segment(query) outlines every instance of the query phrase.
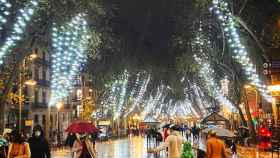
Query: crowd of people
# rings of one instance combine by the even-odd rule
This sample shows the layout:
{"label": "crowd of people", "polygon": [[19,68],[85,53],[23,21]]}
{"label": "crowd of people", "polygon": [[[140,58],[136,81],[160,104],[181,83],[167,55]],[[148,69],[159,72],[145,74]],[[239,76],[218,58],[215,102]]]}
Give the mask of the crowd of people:
{"label": "crowd of people", "polygon": [[[200,138],[200,130],[199,128],[195,126],[191,128],[187,129],[184,129],[177,125],[170,125],[169,127],[164,129],[163,132],[164,142],[155,148],[150,148],[148,149],[148,153],[157,153],[161,151],[165,151],[168,158],[184,158],[186,157],[181,157],[185,149],[189,150],[189,146],[191,146],[190,140],[191,134],[193,138],[192,140],[199,140]],[[197,158],[227,158],[228,156],[225,145],[224,141],[217,137],[216,132],[210,130],[207,135],[207,138],[206,147],[205,151],[199,150],[198,150],[197,154]],[[234,143],[231,147],[232,153],[234,156],[236,153],[236,147]],[[191,151],[186,151],[191,154],[191,156],[187,156],[187,158],[193,158],[194,156]],[[188,147],[183,150],[184,145]]]}
{"label": "crowd of people", "polygon": [[[48,142],[45,137],[43,129],[39,126],[34,126],[32,135],[29,139],[23,134],[15,130],[11,132],[7,132],[3,134],[4,139],[8,142],[8,145],[3,147],[3,149],[0,153],[0,158],[51,158],[51,151],[50,146]],[[95,144],[93,140],[94,134],[90,135],[83,133],[74,133],[69,134],[65,145],[71,147],[72,158],[97,158],[97,153],[95,149]]]}

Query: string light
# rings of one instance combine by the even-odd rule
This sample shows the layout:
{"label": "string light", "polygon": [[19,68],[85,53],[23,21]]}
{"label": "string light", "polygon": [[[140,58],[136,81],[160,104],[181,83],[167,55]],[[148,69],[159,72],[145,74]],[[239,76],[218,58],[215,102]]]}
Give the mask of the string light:
{"label": "string light", "polygon": [[133,109],[137,108],[135,107],[140,107],[141,102],[142,103],[144,96],[145,93],[147,89],[147,87],[150,81],[151,77],[151,76],[149,73],[148,76],[146,79],[145,78],[140,87],[140,88],[139,92],[136,98],[132,98],[134,99],[132,105],[132,107],[126,115],[133,111]]}
{"label": "string light", "polygon": [[223,95],[219,85],[216,83],[214,78],[215,74],[214,70],[211,66],[209,62],[208,58],[204,51],[211,51],[212,49],[210,40],[204,36],[202,26],[200,21],[200,23],[199,30],[195,38],[194,43],[192,43],[192,47],[198,49],[200,54],[195,54],[194,57],[195,61],[200,65],[199,75],[203,80],[208,90],[208,92],[212,92],[209,94],[216,99],[220,104],[226,106],[231,110],[235,109],[235,108],[231,102]]}
{"label": "string light", "polygon": [[[4,56],[12,50],[12,48],[16,46],[16,42],[20,41],[21,39],[27,24],[31,19],[34,14],[36,7],[37,9],[38,3],[36,0],[32,0],[22,9],[20,9],[18,14],[20,14],[16,17],[16,21],[13,26],[12,29],[11,35],[6,39],[0,49],[0,64],[3,64],[3,60]],[[6,2],[5,0],[1,0],[2,4],[7,7],[11,7],[10,3]],[[6,19],[2,16],[0,16],[0,21],[1,21],[0,25],[4,24],[6,21]],[[5,15],[9,15],[9,13],[7,10],[3,12],[1,12]]]}
{"label": "string light", "polygon": [[117,107],[115,108],[117,108],[114,118],[114,120],[121,116],[122,113],[124,108],[125,98],[126,100],[127,88],[128,84],[129,72],[126,70],[125,70],[122,76],[122,82],[121,80],[120,84],[121,82],[120,91],[121,89],[120,94],[118,98],[118,104],[116,105]]}
{"label": "string light", "polygon": [[58,28],[54,25],[52,36],[53,40],[52,44],[54,51],[52,55],[52,71],[51,90],[51,94],[50,105],[54,105],[58,102],[66,98],[73,89],[73,85],[75,78],[78,74],[81,68],[82,64],[86,62],[87,56],[86,52],[90,35],[89,37],[88,27],[87,23],[85,19],[85,14],[79,14],[75,17],[68,23],[65,26],[61,26]]}
{"label": "string light", "polygon": [[4,29],[3,28],[2,26],[7,22],[7,17],[10,13],[10,10],[9,10],[11,7],[12,6],[11,3],[10,3],[6,0],[0,0],[0,30]]}
{"label": "string light", "polygon": [[213,0],[212,2],[212,6],[209,10],[215,14],[221,23],[228,41],[230,47],[233,52],[233,56],[236,60],[242,67],[246,75],[251,82],[252,85],[254,85],[265,99],[270,102],[272,101],[272,97],[267,89],[266,85],[262,84],[259,76],[254,65],[249,57],[248,53],[245,47],[242,43],[237,28],[238,24],[235,20],[234,17],[229,9],[228,4],[228,3],[222,0]]}

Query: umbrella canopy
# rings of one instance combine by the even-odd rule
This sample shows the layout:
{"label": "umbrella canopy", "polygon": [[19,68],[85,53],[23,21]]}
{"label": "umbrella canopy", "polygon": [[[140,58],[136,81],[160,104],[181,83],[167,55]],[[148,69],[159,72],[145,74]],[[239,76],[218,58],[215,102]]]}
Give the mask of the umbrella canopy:
{"label": "umbrella canopy", "polygon": [[166,124],[161,127],[163,128],[169,128],[171,124]]}
{"label": "umbrella canopy", "polygon": [[5,139],[1,138],[0,139],[0,147],[5,146],[9,145],[8,144],[8,143]]}
{"label": "umbrella canopy", "polygon": [[244,129],[249,130],[249,128],[245,126],[239,126],[240,129]]}
{"label": "umbrella canopy", "polygon": [[144,123],[148,124],[149,123],[153,123],[151,124],[155,123],[158,124],[156,123],[161,123],[154,118],[152,117],[146,117],[143,122]]}
{"label": "umbrella canopy", "polygon": [[235,137],[235,134],[231,131],[223,128],[217,127],[208,127],[210,128],[203,129],[202,132],[205,133],[209,133],[207,132],[211,131],[215,132],[217,136],[224,137]]}
{"label": "umbrella canopy", "polygon": [[80,121],[76,121],[72,123],[71,124],[66,130],[66,132],[73,133],[93,133],[101,131],[92,124],[93,123]]}

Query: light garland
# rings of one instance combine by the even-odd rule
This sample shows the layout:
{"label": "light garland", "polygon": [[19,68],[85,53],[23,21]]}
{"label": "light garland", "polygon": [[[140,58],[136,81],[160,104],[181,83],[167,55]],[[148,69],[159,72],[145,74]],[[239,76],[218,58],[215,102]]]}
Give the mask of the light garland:
{"label": "light garland", "polygon": [[53,34],[52,32],[53,41],[52,45],[54,49],[54,53],[52,55],[52,71],[51,90],[51,94],[50,105],[55,105],[56,103],[61,101],[69,95],[73,88],[73,82],[78,74],[80,70],[82,64],[86,62],[87,57],[86,52],[87,47],[89,38],[90,38],[88,30],[88,26],[85,18],[85,14],[80,14],[75,17],[67,24],[58,28],[53,26]]}
{"label": "light garland", "polygon": [[199,53],[200,57],[196,54],[194,56],[195,61],[200,65],[199,75],[203,80],[206,85],[208,92],[212,92],[211,93],[210,95],[216,99],[219,103],[226,106],[231,110],[235,109],[234,105],[224,96],[222,90],[221,90],[219,85],[216,83],[214,78],[215,74],[214,70],[210,64],[207,56],[204,51],[207,50],[211,50],[211,43],[209,39],[203,36],[203,31],[201,21],[200,23],[199,30],[197,34],[193,44],[192,45],[193,47],[197,46],[200,54]]}
{"label": "light garland", "polygon": [[[12,28],[12,30],[11,34],[4,42],[0,49],[0,64],[3,64],[3,60],[4,56],[12,50],[12,48],[16,46],[16,42],[20,41],[21,39],[27,24],[31,19],[34,14],[36,7],[37,9],[38,3],[36,0],[31,0],[24,8],[19,10],[19,14],[21,14],[16,17],[16,21]],[[8,2],[6,5],[9,6]],[[7,11],[6,14],[8,13]],[[6,20],[1,20],[4,21]]]}
{"label": "light garland", "polygon": [[251,82],[252,85],[254,85],[265,99],[270,102],[272,101],[272,97],[267,89],[266,85],[262,84],[259,76],[254,65],[249,57],[248,53],[241,41],[240,36],[237,29],[238,24],[235,20],[234,17],[229,9],[228,4],[228,3],[223,0],[213,0],[212,2],[213,6],[210,9],[217,17],[219,21],[220,21],[226,35],[228,43],[229,43],[230,47],[233,51],[233,56],[239,64],[241,64],[242,68],[244,71],[246,75]]}
{"label": "light garland", "polygon": [[10,16],[10,12],[9,10],[11,7],[12,6],[11,3],[10,3],[6,0],[0,0],[0,30],[4,29],[3,28],[2,26],[7,22],[7,18],[6,18],[9,14]]}
{"label": "light garland", "polygon": [[126,70],[125,70],[122,76],[122,80],[120,89],[121,91],[120,95],[118,99],[118,104],[115,106],[117,106],[116,109],[117,107],[116,112],[114,118],[115,121],[118,117],[120,117],[123,111],[125,101],[127,92],[128,80],[129,76],[129,72]]}
{"label": "light garland", "polygon": [[148,76],[146,79],[145,78],[140,87],[140,89],[138,94],[135,99],[134,97],[133,100],[132,106],[128,113],[126,115],[133,111],[136,107],[140,107],[140,105],[143,101],[144,95],[147,89],[147,87],[150,81],[151,77],[151,76],[149,73]]}
{"label": "light garland", "polygon": [[162,86],[158,87],[155,97],[154,98],[151,94],[148,100],[146,100],[145,105],[146,105],[142,113],[141,114],[141,118],[144,119],[148,116],[148,114],[152,113],[153,111],[156,107],[161,101],[159,100],[163,100],[161,99],[167,97],[163,94],[165,87],[164,85],[160,85]]}

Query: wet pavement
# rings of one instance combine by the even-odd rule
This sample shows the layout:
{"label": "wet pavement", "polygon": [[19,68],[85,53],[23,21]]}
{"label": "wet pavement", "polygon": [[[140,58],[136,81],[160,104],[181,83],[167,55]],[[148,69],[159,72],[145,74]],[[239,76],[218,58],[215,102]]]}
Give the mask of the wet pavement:
{"label": "wet pavement", "polygon": [[[97,150],[98,154],[98,158],[166,158],[165,154],[166,153],[162,152],[156,157],[155,155],[151,154],[147,154],[147,142],[145,138],[139,137],[129,137],[131,138],[126,138],[114,140],[111,140],[103,142],[98,142],[96,145]],[[259,151],[255,148],[252,148],[238,147],[238,158],[272,158],[272,156],[270,152]],[[65,149],[63,150],[59,150],[52,153],[52,158],[71,158],[71,154],[69,150]],[[155,147],[154,143],[150,144],[149,143],[149,147]],[[277,153],[275,153],[273,157],[277,158]],[[198,144],[196,142],[194,145]]]}
{"label": "wet pavement", "polygon": [[[148,154],[147,151],[147,144],[146,139],[145,139],[141,137],[129,137],[131,138],[127,138],[115,140],[111,140],[103,142],[99,142],[96,144],[96,148],[98,153],[98,158],[152,158],[156,157],[152,154]],[[59,150],[52,153],[52,158],[71,158],[71,154],[69,150]],[[166,158],[164,152],[162,152],[157,156],[160,158]],[[150,147],[155,147],[155,144],[150,144],[149,148]]]}

